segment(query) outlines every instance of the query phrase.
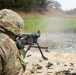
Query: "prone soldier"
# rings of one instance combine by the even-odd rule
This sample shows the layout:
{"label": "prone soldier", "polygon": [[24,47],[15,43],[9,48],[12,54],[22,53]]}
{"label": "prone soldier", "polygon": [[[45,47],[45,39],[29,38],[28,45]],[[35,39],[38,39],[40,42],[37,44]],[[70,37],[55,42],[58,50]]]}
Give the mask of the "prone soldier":
{"label": "prone soldier", "polygon": [[21,58],[19,54],[19,51],[17,47],[16,46],[15,42],[14,42],[16,35],[20,34],[21,30],[22,31],[24,23],[23,22],[22,18],[15,12],[11,10],[5,9],[4,9],[0,11],[0,75],[23,75],[23,74],[25,70],[26,66],[24,62]]}

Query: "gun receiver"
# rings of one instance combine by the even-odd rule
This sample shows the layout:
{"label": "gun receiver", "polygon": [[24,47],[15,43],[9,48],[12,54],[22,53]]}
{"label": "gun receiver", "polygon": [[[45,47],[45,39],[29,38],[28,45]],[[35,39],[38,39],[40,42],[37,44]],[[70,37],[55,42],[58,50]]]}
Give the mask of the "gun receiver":
{"label": "gun receiver", "polygon": [[[43,59],[46,60],[48,59],[43,55],[43,54],[41,49],[37,41],[40,36],[40,31],[36,32],[38,33],[32,34],[20,34],[16,37],[15,41],[18,49],[22,52],[23,56],[24,59],[26,55],[26,54],[30,49],[32,46],[32,45],[37,44],[38,47]],[[24,49],[25,45],[29,45],[29,46],[26,51]]]}

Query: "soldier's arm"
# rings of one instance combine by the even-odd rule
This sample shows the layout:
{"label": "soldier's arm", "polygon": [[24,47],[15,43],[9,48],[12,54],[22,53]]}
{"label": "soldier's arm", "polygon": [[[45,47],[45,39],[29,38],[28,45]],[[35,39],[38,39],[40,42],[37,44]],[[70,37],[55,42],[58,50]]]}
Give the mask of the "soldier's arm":
{"label": "soldier's arm", "polygon": [[[0,75],[14,75],[15,73],[14,74],[15,70],[14,70],[15,69],[13,66],[14,66],[14,63],[15,61],[12,60],[13,57],[13,54],[11,54],[11,52],[10,52],[10,47],[8,46],[8,44],[6,44],[7,41],[5,42],[6,39],[4,40],[3,39],[0,41]],[[13,63],[12,62],[13,61]],[[12,60],[12,61],[11,60]],[[11,65],[11,66],[10,66]]]}
{"label": "soldier's arm", "polygon": [[[24,70],[24,64],[21,60],[20,55],[19,57],[19,53],[14,41],[12,40],[8,37],[3,39],[0,41],[0,75],[17,75],[21,74],[19,75],[23,74]],[[8,44],[7,45],[7,43],[8,43]],[[4,74],[1,74],[2,73]]]}

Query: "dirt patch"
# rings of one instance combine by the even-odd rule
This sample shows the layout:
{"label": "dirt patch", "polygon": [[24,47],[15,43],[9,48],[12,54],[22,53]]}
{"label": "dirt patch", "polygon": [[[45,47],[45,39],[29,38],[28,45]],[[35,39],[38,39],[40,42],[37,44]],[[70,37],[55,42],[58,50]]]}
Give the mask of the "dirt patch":
{"label": "dirt patch", "polygon": [[[46,61],[42,59],[39,52],[37,51],[38,52],[34,51],[36,52],[31,51],[27,54],[31,54],[31,56],[29,57],[27,57],[23,60],[27,62],[27,66],[26,69],[27,67],[25,74],[26,75],[26,74],[29,75],[52,75],[50,74],[55,75],[55,73],[62,71],[64,71],[65,69],[65,71],[69,70],[71,74],[72,73],[75,73],[76,71],[76,58],[73,57],[76,57],[76,54],[67,53],[59,52],[52,52],[48,53],[44,52],[44,53],[48,58],[48,60]],[[37,64],[41,66],[42,68],[41,69],[37,69],[37,65],[36,67]],[[47,66],[49,62],[53,65],[50,66]],[[61,73],[60,75],[62,75]],[[65,73],[64,75],[66,75]]]}
{"label": "dirt patch", "polygon": [[23,18],[29,18],[42,16],[43,14],[36,12],[31,12],[27,13],[22,11],[19,11],[18,14]]}
{"label": "dirt patch", "polygon": [[[42,33],[40,38],[39,42],[41,45],[48,46],[49,50],[52,51],[56,51],[60,52],[58,51],[63,52],[67,52],[70,53],[68,52],[76,53],[76,41],[75,36],[76,38],[76,33],[71,32],[63,33],[65,32],[60,32],[56,33],[58,32],[52,33],[47,33],[49,32],[45,33]],[[46,36],[47,36],[47,37],[46,38]]]}

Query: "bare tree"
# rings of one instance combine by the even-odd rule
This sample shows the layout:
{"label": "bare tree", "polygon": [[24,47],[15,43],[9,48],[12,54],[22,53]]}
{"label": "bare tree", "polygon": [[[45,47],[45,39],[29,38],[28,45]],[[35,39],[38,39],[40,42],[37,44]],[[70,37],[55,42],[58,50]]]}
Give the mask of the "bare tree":
{"label": "bare tree", "polygon": [[61,9],[61,4],[59,2],[55,1],[54,2],[54,9],[59,10]]}

